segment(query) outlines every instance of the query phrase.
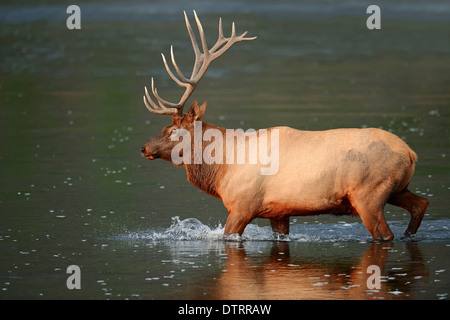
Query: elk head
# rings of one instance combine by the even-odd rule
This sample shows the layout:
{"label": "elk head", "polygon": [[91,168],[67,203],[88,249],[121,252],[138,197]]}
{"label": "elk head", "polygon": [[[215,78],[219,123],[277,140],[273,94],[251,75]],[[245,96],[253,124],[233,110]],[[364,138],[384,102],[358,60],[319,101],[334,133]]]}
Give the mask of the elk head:
{"label": "elk head", "polygon": [[145,105],[149,111],[155,114],[168,115],[172,117],[172,124],[163,128],[161,132],[142,147],[141,152],[144,157],[152,160],[158,158],[171,162],[171,154],[172,150],[178,142],[176,136],[183,132],[188,131],[192,133],[195,121],[200,121],[206,110],[206,103],[200,106],[195,100],[187,113],[183,113],[183,109],[186,102],[192,94],[201,79],[207,70],[211,62],[219,57],[237,42],[254,40],[257,37],[246,38],[247,31],[239,36],[236,36],[234,21],[230,37],[224,37],[222,27],[222,20],[219,18],[219,33],[218,40],[211,49],[208,49],[203,28],[194,10],[194,15],[199,33],[203,52],[201,52],[185,11],[184,14],[187,28],[191,41],[195,55],[195,60],[193,70],[190,78],[186,78],[181,71],[176,63],[173,51],[173,46],[171,46],[171,60],[174,67],[179,78],[175,76],[168,65],[164,54],[161,54],[166,69],[169,75],[176,84],[185,89],[184,93],[178,103],[173,103],[165,100],[160,97],[154,85],[153,77],[151,80],[151,88],[153,95],[157,100],[158,104],[153,101],[146,87],[143,99]]}
{"label": "elk head", "polygon": [[[202,106],[198,106],[198,104],[195,100],[187,113],[181,116],[176,115],[172,117],[172,123],[162,129],[160,133],[154,137],[141,148],[142,155],[148,159],[153,160],[159,158],[171,162],[171,156],[172,150],[179,142],[180,138],[185,132],[189,132],[190,134],[185,136],[194,137],[193,133],[195,121],[200,121],[206,110],[206,101]],[[178,156],[182,157],[183,153]]]}

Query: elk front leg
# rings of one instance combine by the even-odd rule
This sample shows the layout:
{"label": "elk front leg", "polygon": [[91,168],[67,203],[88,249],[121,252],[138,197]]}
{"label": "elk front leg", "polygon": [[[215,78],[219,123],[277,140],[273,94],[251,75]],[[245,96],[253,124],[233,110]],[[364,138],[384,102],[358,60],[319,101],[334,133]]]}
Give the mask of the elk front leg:
{"label": "elk front leg", "polygon": [[286,235],[289,234],[289,217],[284,217],[282,218],[270,218],[270,221],[272,229],[275,233],[278,233]]}
{"label": "elk front leg", "polygon": [[253,216],[249,214],[244,214],[240,212],[235,212],[231,213],[231,210],[230,212],[227,219],[224,233],[225,235],[237,233],[237,234],[242,235],[246,226],[253,220]]}

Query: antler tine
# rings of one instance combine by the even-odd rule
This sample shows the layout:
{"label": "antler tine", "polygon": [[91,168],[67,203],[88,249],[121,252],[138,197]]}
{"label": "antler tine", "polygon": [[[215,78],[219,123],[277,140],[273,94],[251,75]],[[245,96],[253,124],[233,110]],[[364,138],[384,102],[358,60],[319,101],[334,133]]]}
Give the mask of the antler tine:
{"label": "antler tine", "polygon": [[223,32],[222,23],[222,19],[220,16],[219,21],[219,31],[218,40],[216,44],[220,42],[218,41],[223,41],[224,39]]}
{"label": "antler tine", "polygon": [[203,58],[205,61],[208,57],[210,53],[207,45],[205,36],[203,28],[201,23],[199,19],[195,10],[193,10],[194,15],[197,25],[201,40],[203,52]]}
{"label": "antler tine", "polygon": [[[178,109],[174,108],[166,108],[159,100],[159,96],[155,95],[158,100],[159,106],[157,106],[151,98],[148,92],[147,87],[145,87],[145,95],[143,96],[143,100],[146,107],[150,112],[157,114],[164,114],[173,116],[177,114],[178,114]],[[152,92],[155,94],[156,90],[154,87],[154,82],[152,77],[151,82],[152,88]]]}
{"label": "antler tine", "polygon": [[175,60],[173,52],[173,46],[171,46],[171,57],[172,63],[174,66],[178,75],[179,75],[182,81],[175,77],[167,63],[166,59],[163,53],[161,53],[164,65],[165,65],[166,70],[171,78],[175,82],[181,87],[186,87],[189,85],[188,81],[181,72],[176,63]]}
{"label": "antler tine", "polygon": [[196,56],[201,54],[196,40],[195,34],[194,34],[190,24],[189,20],[185,11],[184,12],[185,20],[187,28],[191,41],[194,51],[194,52],[196,55]]}
{"label": "antler tine", "polygon": [[201,62],[201,53],[198,46],[195,35],[191,27],[189,20],[185,11],[184,12],[184,13],[186,25],[191,41],[195,56],[195,60],[193,70],[192,72],[191,79],[193,78],[193,75],[197,73],[199,68],[200,68]]}
{"label": "antler tine", "polygon": [[178,104],[172,103],[163,99],[158,95],[157,90],[154,86],[154,82],[152,77],[152,79],[151,86],[153,95],[155,96],[162,110],[167,109],[166,106],[170,107],[171,108],[179,109],[180,107],[180,105]]}
{"label": "antler tine", "polygon": [[184,84],[191,82],[183,75],[183,74],[176,63],[173,51],[173,46],[171,46],[171,57],[172,63],[175,68],[177,73],[181,79]]}

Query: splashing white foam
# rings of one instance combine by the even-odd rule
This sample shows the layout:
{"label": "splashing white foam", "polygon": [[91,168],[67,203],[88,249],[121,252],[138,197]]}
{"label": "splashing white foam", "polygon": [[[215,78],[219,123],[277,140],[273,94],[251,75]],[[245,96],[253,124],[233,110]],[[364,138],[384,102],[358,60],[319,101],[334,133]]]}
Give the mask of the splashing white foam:
{"label": "splashing white foam", "polygon": [[[356,241],[360,242],[371,241],[370,235],[362,223],[363,222],[313,223],[293,224],[290,228],[290,233],[288,236],[273,233],[272,229],[268,226],[262,227],[255,224],[249,224],[242,235],[223,235],[225,227],[220,224],[214,227],[206,225],[196,218],[188,218],[180,221],[179,215],[171,218],[172,222],[171,227],[163,229],[134,232],[119,236],[119,238],[133,240],[173,241],[182,240],[206,240],[210,241],[219,240],[243,241],[241,240],[264,241],[285,241],[308,242],[327,242]],[[414,238],[415,241],[422,240],[445,240],[449,239],[448,227],[450,226],[450,220],[444,219],[445,220],[424,221],[419,232]],[[408,221],[394,221],[389,223],[398,240],[403,235],[404,227],[405,229]]]}

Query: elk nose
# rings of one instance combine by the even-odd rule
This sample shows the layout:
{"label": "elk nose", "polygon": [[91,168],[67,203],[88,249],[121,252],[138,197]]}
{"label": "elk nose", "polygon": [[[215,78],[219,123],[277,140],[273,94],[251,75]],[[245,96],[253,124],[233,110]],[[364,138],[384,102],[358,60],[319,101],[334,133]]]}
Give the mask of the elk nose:
{"label": "elk nose", "polygon": [[144,145],[141,149],[141,153],[144,154],[146,150]]}

